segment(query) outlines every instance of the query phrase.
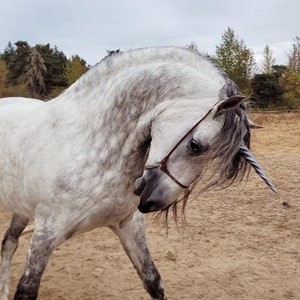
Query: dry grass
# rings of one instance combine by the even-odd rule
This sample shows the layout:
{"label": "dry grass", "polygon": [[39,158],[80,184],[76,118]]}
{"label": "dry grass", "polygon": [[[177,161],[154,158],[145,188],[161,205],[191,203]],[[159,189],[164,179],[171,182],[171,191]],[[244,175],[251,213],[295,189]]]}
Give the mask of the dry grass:
{"label": "dry grass", "polygon": [[295,111],[287,112],[283,111],[279,111],[277,112],[258,112],[250,113],[251,120],[258,124],[259,125],[263,126],[265,124],[274,124],[272,123],[279,124],[283,123],[286,124],[294,124],[295,122],[299,122],[300,118],[300,111]]}

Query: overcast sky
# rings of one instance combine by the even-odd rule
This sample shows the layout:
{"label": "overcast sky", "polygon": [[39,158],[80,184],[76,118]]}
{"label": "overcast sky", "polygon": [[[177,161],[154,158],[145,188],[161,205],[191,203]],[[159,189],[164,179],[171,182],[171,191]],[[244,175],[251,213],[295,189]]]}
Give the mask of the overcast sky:
{"label": "overcast sky", "polygon": [[277,64],[286,64],[288,54],[292,47],[293,40],[296,36],[300,36],[300,0],[212,0],[206,1],[194,0],[76,0],[8,0],[2,2],[0,8],[0,52],[3,52],[9,41],[13,43],[19,40],[27,41],[30,45],[50,43],[52,47],[56,46],[69,57],[76,54],[85,59],[89,65],[93,65],[102,59],[106,54],[106,50],[119,49],[123,50],[140,47],[172,45],[185,46],[192,41],[196,43],[201,51],[214,55],[216,46],[220,44],[222,35],[228,26],[234,29],[236,35],[244,41],[247,47],[253,50],[258,63],[262,62],[262,54],[264,47],[268,44],[273,52]]}

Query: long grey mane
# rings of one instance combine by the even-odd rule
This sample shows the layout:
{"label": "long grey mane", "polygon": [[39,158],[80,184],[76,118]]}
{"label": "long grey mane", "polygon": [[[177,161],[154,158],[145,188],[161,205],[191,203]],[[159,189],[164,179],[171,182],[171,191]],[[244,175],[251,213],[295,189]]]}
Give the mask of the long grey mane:
{"label": "long grey mane", "polygon": [[[216,170],[219,170],[219,176],[217,180],[214,184],[224,184],[231,185],[237,178],[242,179],[251,166],[241,153],[240,148],[243,144],[250,149],[250,140],[251,134],[247,116],[245,109],[246,104],[242,103],[237,109],[226,111],[225,120],[223,126],[213,141],[210,153],[212,159],[216,159],[215,166]],[[226,84],[220,92],[220,100],[236,95],[241,95],[235,84],[225,75],[227,81]]]}
{"label": "long grey mane", "polygon": [[[204,159],[210,163],[197,177],[193,183],[185,192],[183,197],[179,199],[164,211],[167,220],[170,208],[172,208],[174,219],[177,220],[178,210],[178,204],[182,203],[181,217],[185,221],[185,208],[190,195],[201,180],[203,173],[209,169],[210,175],[205,184],[199,191],[200,194],[215,186],[226,188],[233,184],[237,180],[242,180],[247,173],[248,175],[252,165],[245,159],[244,155],[241,151],[241,145],[245,145],[250,150],[250,129],[246,112],[246,103],[242,103],[238,108],[225,112],[225,119],[221,129],[212,142],[212,144]],[[234,82],[221,70],[219,70],[220,73],[227,82],[219,92],[219,101],[235,95],[242,95]]]}

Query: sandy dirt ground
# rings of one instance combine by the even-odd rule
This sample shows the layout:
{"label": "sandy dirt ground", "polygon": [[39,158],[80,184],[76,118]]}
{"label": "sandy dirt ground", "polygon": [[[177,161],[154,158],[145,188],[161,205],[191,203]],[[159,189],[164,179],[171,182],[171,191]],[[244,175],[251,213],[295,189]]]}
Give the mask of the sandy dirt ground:
{"label": "sandy dirt ground", "polygon": [[[247,183],[231,187],[225,190],[208,192],[188,202],[186,215],[187,219],[186,224],[176,224],[170,219],[167,234],[166,226],[162,220],[155,221],[153,215],[146,215],[148,243],[154,260],[162,276],[168,299],[212,299],[237,300],[300,299],[300,114],[289,113],[279,114],[252,114],[253,119],[265,127],[252,133],[252,149],[269,176],[274,182],[278,191],[275,195],[252,171]],[[117,239],[109,229],[101,228],[85,234],[75,237],[58,248],[53,255],[42,280],[39,298],[47,300],[129,299],[133,300],[150,299],[130,262]],[[30,235],[21,236],[19,247],[14,257],[11,272],[10,289],[12,295],[22,272]],[[11,214],[3,208],[0,208],[0,234],[3,235],[9,223]]]}

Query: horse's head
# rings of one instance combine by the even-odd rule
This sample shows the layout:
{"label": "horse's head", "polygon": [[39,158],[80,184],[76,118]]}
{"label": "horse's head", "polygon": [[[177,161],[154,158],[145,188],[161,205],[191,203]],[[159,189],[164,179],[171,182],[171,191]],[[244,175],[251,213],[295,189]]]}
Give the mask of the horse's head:
{"label": "horse's head", "polygon": [[[183,190],[191,190],[199,180],[203,171],[210,167],[215,175],[212,185],[227,182],[231,183],[238,175],[243,176],[247,169],[248,163],[257,164],[256,172],[263,172],[248,148],[250,140],[249,122],[243,108],[240,106],[245,97],[237,95],[218,102],[212,108],[200,106],[199,101],[189,100],[183,101],[177,101],[161,110],[153,121],[151,133],[151,144],[143,176],[136,180],[135,194],[140,196],[139,210],[144,213],[166,209],[176,201]],[[265,181],[268,180],[263,173],[261,175]],[[250,156],[255,160],[251,162]]]}

